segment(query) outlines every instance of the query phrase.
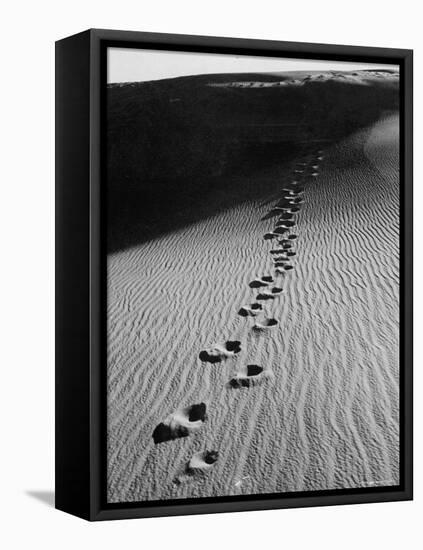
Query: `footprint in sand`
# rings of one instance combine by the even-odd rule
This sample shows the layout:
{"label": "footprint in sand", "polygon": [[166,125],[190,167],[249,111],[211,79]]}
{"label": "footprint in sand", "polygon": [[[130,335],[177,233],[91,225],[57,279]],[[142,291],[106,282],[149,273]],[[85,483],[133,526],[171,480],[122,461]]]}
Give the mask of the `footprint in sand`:
{"label": "footprint in sand", "polygon": [[250,282],[249,285],[250,288],[254,288],[265,287],[269,285],[269,284],[273,282],[273,277],[269,275],[270,276],[265,275],[267,276],[262,276],[261,278],[257,278]]}
{"label": "footprint in sand", "polygon": [[279,237],[284,234],[288,231],[288,228],[283,226],[275,226],[273,234],[274,232],[275,236]]}
{"label": "footprint in sand", "polygon": [[273,232],[271,233],[267,233],[263,236],[264,240],[270,240],[275,238],[279,236],[279,235]]}
{"label": "footprint in sand", "polygon": [[275,273],[279,275],[284,275],[294,269],[294,268],[292,265],[284,263],[281,262],[281,263],[277,265],[275,263]]}
{"label": "footprint in sand", "polygon": [[277,297],[278,294],[282,293],[283,289],[279,287],[274,287],[273,289],[269,290],[265,290],[260,293],[256,296],[256,299],[261,301],[268,300],[272,300]]}
{"label": "footprint in sand", "polygon": [[219,456],[217,451],[205,451],[194,454],[193,456],[187,465],[187,472],[192,474],[201,473],[211,469],[217,461]]}
{"label": "footprint in sand", "polygon": [[186,437],[200,428],[207,418],[206,411],[206,403],[201,403],[180,409],[170,415],[161,423],[157,425],[153,432],[152,436],[155,444],[166,442],[177,438]]}
{"label": "footprint in sand", "polygon": [[275,267],[283,267],[284,264],[289,261],[287,256],[286,253],[283,255],[282,255],[273,258],[274,266]]}
{"label": "footprint in sand", "polygon": [[197,480],[205,475],[208,471],[212,469],[218,460],[219,454],[216,450],[210,451],[201,451],[193,455],[191,459],[186,464],[184,471],[176,477],[173,481],[176,485]]}
{"label": "footprint in sand", "polygon": [[250,387],[251,386],[258,385],[267,379],[272,377],[273,375],[272,371],[269,369],[264,370],[263,367],[253,364],[246,366],[245,372],[238,372],[229,382],[230,386],[234,388]]}
{"label": "footprint in sand", "polygon": [[281,222],[285,221],[286,220],[291,220],[293,217],[293,213],[289,212],[283,212],[280,217],[278,221]]}
{"label": "footprint in sand", "polygon": [[277,264],[282,263],[288,261],[287,258],[286,252],[285,250],[281,250],[279,256],[274,256],[272,257],[274,264]]}
{"label": "footprint in sand", "polygon": [[263,305],[256,303],[254,303],[249,306],[242,306],[238,312],[238,314],[245,317],[250,316],[256,317],[263,309]]}
{"label": "footprint in sand", "polygon": [[288,198],[292,198],[293,195],[298,195],[303,193],[303,187],[301,187],[297,185],[291,187],[290,192],[290,197]]}
{"label": "footprint in sand", "polygon": [[255,330],[260,331],[266,330],[271,328],[277,325],[278,323],[277,319],[271,318],[263,318],[265,319],[257,320],[255,323],[253,327]]}
{"label": "footprint in sand", "polygon": [[284,212],[289,212],[292,206],[296,206],[294,204],[287,201],[281,201],[275,205],[273,209],[269,212],[269,217],[281,216]]}
{"label": "footprint in sand", "polygon": [[278,222],[276,227],[289,228],[294,226],[295,225],[295,221],[293,220],[283,220]]}
{"label": "footprint in sand", "polygon": [[217,344],[208,349],[201,351],[199,355],[200,360],[204,362],[214,363],[218,363],[227,358],[231,357],[235,355],[241,351],[241,343],[238,341],[228,341],[223,345]]}

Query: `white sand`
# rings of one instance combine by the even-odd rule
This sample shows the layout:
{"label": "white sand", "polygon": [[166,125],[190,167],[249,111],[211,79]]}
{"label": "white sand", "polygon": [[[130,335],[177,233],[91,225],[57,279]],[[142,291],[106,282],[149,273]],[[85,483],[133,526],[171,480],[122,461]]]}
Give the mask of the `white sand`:
{"label": "white sand", "polygon": [[[276,287],[283,281],[283,293],[262,302],[265,316],[277,319],[278,325],[262,331],[251,330],[260,317],[238,315],[241,305],[252,304],[255,296],[266,289],[248,287],[253,278],[275,273],[271,251],[276,240],[263,240],[263,234],[273,231],[277,218],[261,221],[294,175],[276,167],[263,177],[273,177],[275,193],[259,202],[247,202],[206,220],[109,257],[109,324],[108,375],[109,379],[108,498],[111,502],[311,490],[397,484],[399,479],[398,402],[399,343],[398,324],[398,235],[399,217],[398,116],[392,116],[313,157],[311,165],[318,164],[315,177],[308,178],[297,226],[291,230],[299,236],[292,246],[298,254],[289,261],[296,268],[276,278]],[[176,409],[207,401],[208,418],[197,433],[155,446],[151,435],[156,425]],[[205,448],[214,448],[220,459],[199,483],[175,485],[172,480],[191,457]],[[229,388],[227,382],[250,363],[272,370],[272,378],[250,388]],[[199,352],[229,340],[241,340],[241,352],[216,364],[200,362]]]}

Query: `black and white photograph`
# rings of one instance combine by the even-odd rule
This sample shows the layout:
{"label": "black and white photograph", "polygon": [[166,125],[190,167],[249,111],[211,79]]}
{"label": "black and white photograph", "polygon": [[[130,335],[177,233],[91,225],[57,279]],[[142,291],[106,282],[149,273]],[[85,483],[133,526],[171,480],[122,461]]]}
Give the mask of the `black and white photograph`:
{"label": "black and white photograph", "polygon": [[107,380],[107,502],[113,504],[392,487],[400,486],[400,109],[400,66],[391,64],[208,53],[120,47],[107,48],[106,130]]}
{"label": "black and white photograph", "polygon": [[422,259],[419,246],[423,239],[423,166],[418,155],[422,146],[423,36],[418,2],[316,1],[190,0],[154,2],[75,0],[71,3],[23,0],[2,5],[2,142],[0,219],[2,240],[2,344],[0,548],[8,550],[123,550],[141,547],[147,550],[415,550],[421,537],[423,478],[418,469],[423,460],[423,405],[412,363],[423,363]]}

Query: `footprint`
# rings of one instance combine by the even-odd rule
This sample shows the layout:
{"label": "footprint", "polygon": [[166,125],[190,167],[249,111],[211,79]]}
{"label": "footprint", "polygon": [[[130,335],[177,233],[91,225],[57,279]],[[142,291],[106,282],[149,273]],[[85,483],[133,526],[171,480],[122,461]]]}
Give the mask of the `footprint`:
{"label": "footprint", "polygon": [[241,343],[238,341],[227,341],[225,345],[228,352],[239,353],[241,350]]}
{"label": "footprint", "polygon": [[265,290],[258,294],[256,298],[256,299],[261,301],[266,300],[270,300],[274,299],[277,295],[283,291],[283,289],[278,287],[276,287],[271,290]]}
{"label": "footprint", "polygon": [[256,288],[265,287],[269,285],[269,283],[273,282],[273,278],[270,276],[263,276],[260,278],[258,278],[250,282],[249,285],[250,288]]}
{"label": "footprint", "polygon": [[275,233],[267,233],[263,236],[264,240],[270,240],[276,238],[278,235]]}
{"label": "footprint", "polygon": [[224,359],[231,357],[240,352],[241,348],[241,343],[238,341],[228,341],[223,345],[217,344],[209,349],[201,351],[199,355],[199,359],[204,362],[215,363],[221,362]]}
{"label": "footprint", "polygon": [[242,306],[238,312],[238,314],[245,317],[250,316],[257,316],[263,308],[264,307],[260,304],[254,303],[249,306]]}
{"label": "footprint", "polygon": [[288,252],[284,250],[281,250],[279,256],[273,256],[272,258],[274,263],[282,262],[286,262],[287,260],[286,252]]}
{"label": "footprint", "polygon": [[295,204],[290,201],[279,201],[281,202],[277,203],[272,210],[273,215],[272,217],[279,215],[279,216],[283,214],[284,212],[289,211],[293,207],[295,207]]}
{"label": "footprint", "polygon": [[289,260],[287,256],[280,256],[282,257],[275,258],[274,261],[274,267],[283,267],[287,261],[288,263],[289,261]]}
{"label": "footprint", "polygon": [[285,265],[284,264],[284,269],[285,271],[292,270],[293,268],[293,266],[289,264]]}
{"label": "footprint", "polygon": [[264,320],[256,321],[253,328],[256,330],[260,331],[262,330],[266,330],[277,325],[278,323],[277,319],[271,318],[265,318]]}
{"label": "footprint", "polygon": [[201,403],[177,410],[166,418],[165,421],[157,425],[153,432],[152,436],[155,444],[163,443],[181,437],[187,437],[190,433],[199,429],[207,418],[206,411],[206,403]]}
{"label": "footprint", "polygon": [[273,234],[278,237],[284,234],[288,231],[288,227],[280,225],[274,228]]}
{"label": "footprint", "polygon": [[186,465],[184,471],[176,477],[175,477],[173,481],[177,486],[188,482],[192,482],[206,474],[214,466],[218,459],[219,455],[217,451],[211,450],[213,451],[201,451],[193,455]]}
{"label": "footprint", "polygon": [[199,452],[193,455],[187,465],[187,472],[192,474],[199,473],[206,471],[210,469],[214,466],[218,459],[219,455],[217,451],[202,451],[204,452]]}
{"label": "footprint", "polygon": [[299,193],[301,188],[296,185],[294,186],[290,185],[290,186],[283,188],[282,192],[285,196],[286,194],[291,195]]}
{"label": "footprint", "polygon": [[278,227],[279,229],[279,225],[281,227],[287,228],[292,227],[295,225],[295,221],[291,220],[284,220],[280,222],[279,221]]}
{"label": "footprint", "polygon": [[298,236],[295,234],[289,234],[287,238],[291,240],[297,239]]}
{"label": "footprint", "polygon": [[282,247],[285,249],[290,248],[294,245],[293,244],[289,239],[283,239],[281,243]]}
{"label": "footprint", "polygon": [[283,212],[279,219],[279,222],[286,220],[291,220],[293,217],[293,213],[289,212]]}
{"label": "footprint", "polygon": [[247,365],[246,372],[239,372],[231,379],[229,383],[233,388],[237,388],[248,387],[260,384],[267,379],[272,377],[273,373],[269,369],[265,370],[261,367],[257,365],[251,364],[253,365]]}

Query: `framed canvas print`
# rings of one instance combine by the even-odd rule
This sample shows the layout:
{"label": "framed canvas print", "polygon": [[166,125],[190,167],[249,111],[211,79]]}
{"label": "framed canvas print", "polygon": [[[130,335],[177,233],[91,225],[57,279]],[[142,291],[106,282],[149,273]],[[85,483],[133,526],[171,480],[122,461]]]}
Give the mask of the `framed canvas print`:
{"label": "framed canvas print", "polygon": [[57,214],[56,425],[56,508],[92,520],[403,500],[412,499],[412,51],[405,50],[95,30],[87,31],[56,43],[56,210]]}

